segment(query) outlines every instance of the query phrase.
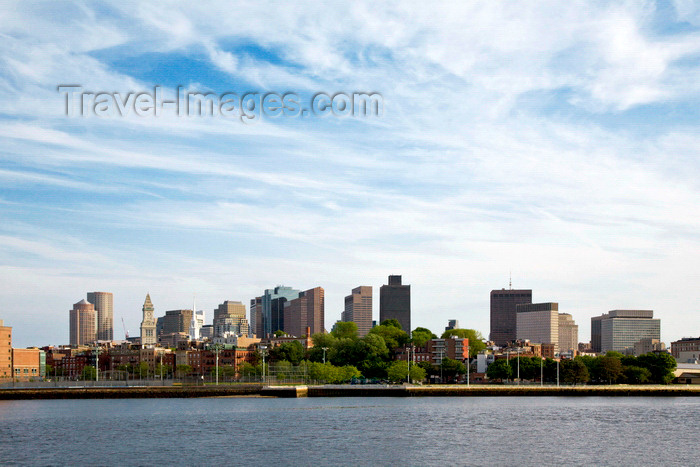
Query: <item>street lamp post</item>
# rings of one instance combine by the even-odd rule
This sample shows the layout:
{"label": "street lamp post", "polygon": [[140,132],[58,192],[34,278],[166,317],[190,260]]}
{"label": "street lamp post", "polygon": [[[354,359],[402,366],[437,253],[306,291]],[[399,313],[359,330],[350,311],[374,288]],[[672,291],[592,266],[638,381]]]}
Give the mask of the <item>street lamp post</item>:
{"label": "street lamp post", "polygon": [[267,346],[263,346],[260,346],[261,354],[262,352],[263,362],[262,373],[262,377],[263,387],[265,384],[265,359]]}
{"label": "street lamp post", "polygon": [[520,347],[518,347],[517,352],[517,356],[518,362],[517,367],[517,371],[518,387],[520,384],[520,374],[519,376],[520,360],[519,355],[520,351]]}
{"label": "street lamp post", "polygon": [[328,349],[328,347],[322,347],[323,353],[323,362],[324,366],[326,362],[326,352]]}
{"label": "street lamp post", "polygon": [[540,356],[541,368],[541,386],[543,386],[543,360],[542,356]]}
{"label": "street lamp post", "polygon": [[216,343],[214,348],[216,353],[216,384],[218,387],[219,379],[219,360],[220,344]]}
{"label": "street lamp post", "polygon": [[468,345],[467,347],[467,384],[468,388],[470,384],[470,349]]}
{"label": "street lamp post", "polygon": [[558,359],[557,362],[557,387],[561,386],[560,385],[559,376],[559,371],[560,359]]}

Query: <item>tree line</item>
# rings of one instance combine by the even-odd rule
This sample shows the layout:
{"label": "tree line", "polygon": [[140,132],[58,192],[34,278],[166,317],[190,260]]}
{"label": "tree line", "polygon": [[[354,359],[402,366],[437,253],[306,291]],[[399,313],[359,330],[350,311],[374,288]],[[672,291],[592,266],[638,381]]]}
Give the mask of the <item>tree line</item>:
{"label": "tree line", "polygon": [[[637,357],[622,354],[618,352],[609,352],[601,356],[578,356],[571,360],[562,360],[558,367],[560,381],[570,384],[594,383],[601,384],[669,384],[674,378],[674,371],[676,367],[676,361],[671,355],[665,352],[645,354]],[[557,362],[551,358],[543,359],[536,357],[517,357],[509,360],[505,359],[498,359],[489,366],[486,374],[489,379],[506,381],[517,377],[518,367],[521,380],[539,381],[542,376],[544,382],[553,383],[557,381]]]}

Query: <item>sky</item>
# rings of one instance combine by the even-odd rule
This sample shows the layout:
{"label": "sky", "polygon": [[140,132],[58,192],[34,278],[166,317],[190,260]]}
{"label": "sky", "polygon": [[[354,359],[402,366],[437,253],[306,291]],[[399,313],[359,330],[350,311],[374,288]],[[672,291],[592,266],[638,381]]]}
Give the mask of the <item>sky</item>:
{"label": "sky", "polygon": [[[0,319],[13,328],[14,347],[68,344],[69,309],[90,291],[113,291],[115,338],[138,335],[142,303],[149,292],[158,315],[195,304],[212,320],[214,308],[225,300],[248,300],[277,285],[325,289],[326,328],[340,318],[344,298],[356,285],[374,286],[374,319],[378,319],[379,287],[394,273],[411,285],[412,323],[440,333],[452,318],[489,336],[489,291],[507,287],[532,289],[534,302],[554,301],[579,324],[579,341],[590,340],[590,318],[613,309],[652,309],[661,322],[661,338],[666,342],[700,334],[700,4],[681,0],[674,2],[446,2],[426,8],[424,2],[352,2],[327,5],[253,2],[100,2],[4,2],[0,9]],[[215,93],[295,93],[304,109],[314,94],[375,92],[382,96],[382,113],[376,116],[298,115],[244,119],[228,116],[180,116],[163,108],[161,115],[99,114],[89,105],[84,115],[66,115],[66,97],[57,86],[78,84],[84,92],[134,95],[160,87],[164,96],[174,97],[178,89]]]}

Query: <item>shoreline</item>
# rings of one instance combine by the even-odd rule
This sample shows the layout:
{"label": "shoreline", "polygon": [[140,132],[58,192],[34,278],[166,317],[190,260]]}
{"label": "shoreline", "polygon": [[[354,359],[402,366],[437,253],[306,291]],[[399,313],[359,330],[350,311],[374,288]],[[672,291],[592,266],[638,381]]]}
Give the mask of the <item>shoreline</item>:
{"label": "shoreline", "polygon": [[286,386],[238,385],[221,385],[217,386],[199,386],[109,387],[53,388],[20,388],[0,389],[0,400],[65,399],[114,399],[137,398],[190,398],[213,397],[262,397],[285,398],[314,397],[507,397],[690,397],[700,396],[700,386],[675,385],[661,386],[630,386],[624,385],[602,386],[505,386],[487,385],[381,386],[325,385],[321,386],[293,385]]}

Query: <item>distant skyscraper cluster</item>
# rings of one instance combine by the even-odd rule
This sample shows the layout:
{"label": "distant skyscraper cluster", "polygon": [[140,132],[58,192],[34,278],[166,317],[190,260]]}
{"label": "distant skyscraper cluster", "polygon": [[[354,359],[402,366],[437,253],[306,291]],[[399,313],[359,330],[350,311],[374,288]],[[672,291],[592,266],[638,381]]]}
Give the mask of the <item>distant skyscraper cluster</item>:
{"label": "distant skyscraper cluster", "polygon": [[98,340],[110,341],[113,340],[113,294],[106,292],[91,292],[87,294],[87,300],[84,299],[75,304],[69,314],[70,328],[70,341],[71,345],[82,345],[94,342]]}

